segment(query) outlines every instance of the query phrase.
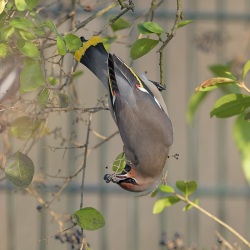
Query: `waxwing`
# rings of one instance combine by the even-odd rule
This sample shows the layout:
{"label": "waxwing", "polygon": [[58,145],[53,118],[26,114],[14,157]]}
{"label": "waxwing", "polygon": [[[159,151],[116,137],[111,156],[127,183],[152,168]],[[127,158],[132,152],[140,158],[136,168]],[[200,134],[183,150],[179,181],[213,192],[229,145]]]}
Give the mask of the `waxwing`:
{"label": "waxwing", "polygon": [[149,80],[144,76],[140,77],[117,56],[106,51],[99,36],[94,36],[88,41],[81,37],[83,45],[80,49],[75,52],[75,58],[84,65],[97,76],[107,89],[109,97],[109,107],[114,120],[118,127],[124,146],[124,152],[126,159],[126,165],[124,169],[121,173],[106,174],[103,178],[108,182],[112,181],[124,189],[134,192],[142,192],[152,190],[161,179],[164,166],[168,157],[170,147],[173,141],[173,127],[168,115],[167,108],[159,90],[161,90],[161,85]]}

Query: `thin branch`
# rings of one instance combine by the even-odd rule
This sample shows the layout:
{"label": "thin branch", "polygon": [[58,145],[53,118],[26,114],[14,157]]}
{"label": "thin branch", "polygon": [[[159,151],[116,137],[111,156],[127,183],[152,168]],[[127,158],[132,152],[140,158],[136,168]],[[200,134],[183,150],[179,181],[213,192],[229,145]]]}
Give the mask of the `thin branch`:
{"label": "thin branch", "polygon": [[164,70],[163,59],[163,51],[166,46],[172,39],[176,34],[176,29],[177,31],[178,25],[179,23],[182,18],[182,0],[176,0],[177,2],[177,9],[175,21],[173,26],[171,30],[172,31],[167,34],[167,38],[166,40],[162,42],[162,46],[160,48],[157,52],[159,52],[159,56],[160,56],[159,60],[160,72],[160,81],[163,86],[165,86],[164,82],[164,78],[163,74]]}
{"label": "thin branch", "polygon": [[88,151],[88,155],[90,155],[93,150],[99,147],[111,139],[116,135],[120,133],[119,132],[118,130],[116,131],[108,137],[99,143],[98,143],[90,149]]}
{"label": "thin branch", "polygon": [[119,0],[121,1],[117,1],[120,3],[121,7],[121,9],[125,8],[125,10],[124,10],[119,14],[110,20],[108,24],[105,25],[103,29],[98,32],[97,35],[100,35],[104,31],[112,24],[118,19],[130,10],[134,11],[134,5],[132,1],[130,0],[128,5],[124,3],[122,2],[124,1]]}
{"label": "thin branch", "polygon": [[87,161],[87,157],[89,141],[90,134],[91,130],[92,114],[90,113],[89,112],[89,116],[88,125],[86,139],[85,145],[84,158],[82,170],[82,178],[81,189],[81,193],[80,210],[83,206],[83,195],[84,189],[85,173]]}
{"label": "thin branch", "polygon": [[222,245],[226,246],[228,249],[232,250],[236,249],[220,234],[217,230],[215,233],[219,239]]}
{"label": "thin branch", "polygon": [[250,248],[250,242],[246,239],[238,232],[233,228],[215,216],[195,203],[191,201],[183,196],[179,194],[175,193],[175,196],[179,198],[181,200],[195,208],[201,212],[215,221],[227,229],[243,242],[244,244]]}
{"label": "thin branch", "polygon": [[28,187],[26,190],[27,192],[36,198],[39,203],[40,204],[45,208],[47,209],[52,218],[56,221],[59,226],[60,231],[63,230],[64,224],[58,217],[58,216],[53,210],[49,208],[48,203],[47,204],[34,188]]}
{"label": "thin branch", "polygon": [[119,4],[117,3],[112,3],[112,4],[101,10],[91,16],[82,22],[76,25],[76,27],[74,29],[74,33],[80,29],[84,27],[90,22],[96,18],[101,16],[110,10],[114,8]]}

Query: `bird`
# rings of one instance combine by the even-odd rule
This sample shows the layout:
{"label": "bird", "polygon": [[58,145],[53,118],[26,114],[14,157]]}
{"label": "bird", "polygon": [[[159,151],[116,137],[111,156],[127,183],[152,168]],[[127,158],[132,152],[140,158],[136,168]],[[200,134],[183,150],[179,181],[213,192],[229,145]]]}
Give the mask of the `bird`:
{"label": "bird", "polygon": [[119,130],[120,135],[124,145],[123,150],[126,160],[126,164],[121,173],[105,174],[104,179],[107,183],[112,182],[117,184],[122,188],[131,192],[147,192],[155,188],[160,181],[163,173],[163,169],[167,160],[170,148],[173,142],[173,128],[172,123],[169,117],[166,105],[160,92],[162,89],[161,84],[148,80],[145,75],[138,76],[129,66],[116,55],[107,52],[100,37],[94,36],[87,40],[83,37],[80,38],[82,42],[82,46],[75,52],[74,56],[77,61],[84,65],[102,82],[108,93],[109,108],[112,116]]}

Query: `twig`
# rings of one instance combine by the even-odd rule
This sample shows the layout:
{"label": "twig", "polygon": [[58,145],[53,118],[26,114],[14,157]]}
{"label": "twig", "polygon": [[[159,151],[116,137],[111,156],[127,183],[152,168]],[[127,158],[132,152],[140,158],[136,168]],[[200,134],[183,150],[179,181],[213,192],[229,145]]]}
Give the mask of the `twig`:
{"label": "twig", "polygon": [[122,2],[124,1],[119,0],[121,1],[117,1],[120,3],[121,7],[121,9],[125,8],[125,10],[124,10],[119,14],[115,17],[110,20],[108,24],[105,25],[103,29],[98,32],[97,35],[99,35],[104,31],[112,24],[118,19],[130,10],[134,11],[134,5],[132,1],[131,2],[130,0],[128,5],[124,3]]}
{"label": "twig", "polygon": [[215,221],[227,229],[237,237],[245,244],[250,248],[250,242],[246,239],[239,233],[233,228],[209,212],[193,202],[183,196],[179,194],[175,193],[175,196],[179,198],[181,200],[195,208]]}
{"label": "twig", "polygon": [[49,213],[54,220],[56,221],[59,226],[60,232],[63,229],[64,225],[64,223],[59,219],[57,214],[51,209],[49,208],[48,203],[47,204],[34,188],[29,187],[29,188],[26,189],[26,191],[36,198],[39,203],[45,208],[49,211]]}
{"label": "twig", "polygon": [[91,130],[92,114],[90,113],[89,112],[89,116],[88,125],[86,139],[85,145],[84,158],[82,170],[82,175],[81,192],[80,209],[83,207],[83,195],[84,189],[85,173],[87,161],[87,157],[89,141],[90,134]]}
{"label": "twig", "polygon": [[117,3],[112,3],[112,4],[101,10],[91,16],[82,22],[76,25],[76,27],[74,29],[74,33],[85,26],[90,22],[96,18],[97,17],[101,16],[110,10],[114,8],[119,4]]}
{"label": "twig", "polygon": [[80,250],[88,250],[88,248],[89,250],[88,245],[85,238],[83,237],[82,236],[82,241],[81,245]]}
{"label": "twig", "polygon": [[163,71],[164,73],[163,67],[164,69],[163,60],[163,51],[166,46],[172,39],[176,34],[176,29],[177,31],[178,25],[179,23],[182,18],[182,0],[176,0],[177,2],[177,9],[175,21],[173,26],[171,30],[172,31],[167,34],[167,39],[164,41],[163,42],[160,48],[157,52],[159,53],[159,57],[160,75],[160,81],[163,86],[165,86],[164,82]]}
{"label": "twig", "polygon": [[226,240],[217,230],[215,233],[223,245],[227,247],[228,249],[233,250],[235,249],[233,248],[235,247],[231,246],[231,244],[227,241]]}
{"label": "twig", "polygon": [[99,147],[105,143],[106,142],[113,138],[115,135],[119,134],[119,131],[118,130],[116,131],[108,137],[99,143],[98,143],[90,149],[89,148],[88,155],[95,149]]}

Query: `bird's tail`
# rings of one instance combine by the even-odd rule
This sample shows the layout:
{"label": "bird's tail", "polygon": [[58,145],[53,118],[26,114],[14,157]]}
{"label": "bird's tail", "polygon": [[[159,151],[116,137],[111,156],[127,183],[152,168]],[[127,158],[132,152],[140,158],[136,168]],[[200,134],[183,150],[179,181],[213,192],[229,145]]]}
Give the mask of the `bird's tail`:
{"label": "bird's tail", "polygon": [[104,84],[107,89],[109,85],[108,80],[108,58],[109,56],[103,45],[101,38],[97,36],[93,36],[91,39],[87,40],[83,37],[81,37],[82,43],[83,41],[83,46],[76,51],[74,56],[76,60],[80,62],[87,67],[90,71],[94,73],[100,81]]}

